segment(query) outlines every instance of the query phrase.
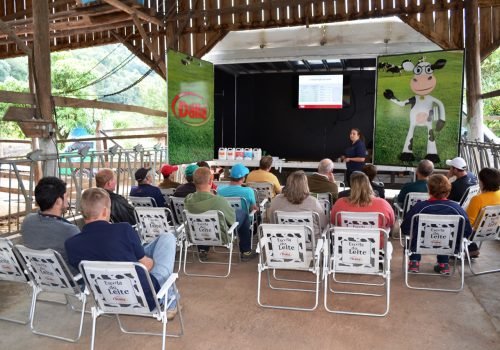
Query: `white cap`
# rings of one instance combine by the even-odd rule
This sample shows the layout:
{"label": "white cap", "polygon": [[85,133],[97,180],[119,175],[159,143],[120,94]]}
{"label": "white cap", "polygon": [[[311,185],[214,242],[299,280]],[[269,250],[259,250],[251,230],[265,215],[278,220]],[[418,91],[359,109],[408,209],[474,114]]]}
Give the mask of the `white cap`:
{"label": "white cap", "polygon": [[467,166],[465,161],[464,159],[460,157],[457,157],[451,160],[446,160],[446,164],[451,167],[454,167],[461,170],[465,170]]}

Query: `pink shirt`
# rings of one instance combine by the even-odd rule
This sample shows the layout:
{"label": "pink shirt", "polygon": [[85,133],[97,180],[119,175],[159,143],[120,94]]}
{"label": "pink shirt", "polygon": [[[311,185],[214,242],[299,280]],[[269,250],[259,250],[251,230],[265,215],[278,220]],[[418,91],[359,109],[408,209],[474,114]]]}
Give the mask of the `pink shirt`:
{"label": "pink shirt", "polygon": [[379,212],[383,214],[385,218],[386,224],[384,228],[390,228],[394,225],[395,217],[394,212],[392,208],[388,202],[384,199],[376,197],[372,198],[372,204],[364,207],[362,207],[353,205],[349,203],[348,198],[344,197],[337,200],[332,208],[331,213],[331,223],[334,224],[337,213],[342,211],[353,212]]}

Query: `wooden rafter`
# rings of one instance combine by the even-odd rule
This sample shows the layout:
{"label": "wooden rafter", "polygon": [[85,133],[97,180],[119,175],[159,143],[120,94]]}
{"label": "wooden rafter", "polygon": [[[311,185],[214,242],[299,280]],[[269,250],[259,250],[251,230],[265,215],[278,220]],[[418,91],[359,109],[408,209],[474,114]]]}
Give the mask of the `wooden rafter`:
{"label": "wooden rafter", "polygon": [[155,48],[154,49],[153,44],[148,36],[141,23],[138,17],[134,14],[132,17],[136,27],[138,30],[145,44],[146,45],[153,56],[155,63],[163,73],[163,76],[166,76],[166,65],[164,59],[162,59]]}
{"label": "wooden rafter", "polygon": [[401,20],[419,32],[427,38],[444,49],[453,49],[459,47],[453,47],[447,38],[440,37],[436,32],[432,31],[427,27],[413,18],[408,16],[399,16]]}
{"label": "wooden rafter", "polygon": [[156,17],[147,14],[139,10],[129,6],[125,4],[118,0],[102,0],[109,4],[129,14],[130,15],[135,15],[141,19],[154,24],[161,27],[164,27],[165,25],[162,20],[161,20]]}
{"label": "wooden rafter", "polygon": [[211,39],[200,49],[196,52],[194,56],[198,58],[200,58],[207,53],[219,42],[227,35],[228,31],[224,30],[222,30],[219,32],[211,35]]}
{"label": "wooden rafter", "polygon": [[115,32],[111,32],[112,36],[118,40],[122,44],[132,53],[152,69],[159,75],[164,79],[166,79],[166,75],[159,67],[157,63],[152,60],[142,51],[140,46],[134,46],[133,41],[134,43],[134,36],[132,36],[125,38],[119,34]]}

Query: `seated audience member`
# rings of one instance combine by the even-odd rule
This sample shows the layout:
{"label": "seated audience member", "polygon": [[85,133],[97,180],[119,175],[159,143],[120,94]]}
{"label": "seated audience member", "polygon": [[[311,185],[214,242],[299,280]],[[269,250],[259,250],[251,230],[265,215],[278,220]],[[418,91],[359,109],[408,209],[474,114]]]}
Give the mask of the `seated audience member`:
{"label": "seated audience member", "polygon": [[274,189],[273,198],[277,194],[281,193],[281,186],[278,179],[275,175],[270,172],[272,165],[273,160],[271,156],[265,156],[260,159],[259,165],[259,169],[251,171],[247,177],[246,182],[267,182],[273,184],[273,191]]}
{"label": "seated audience member", "polygon": [[255,193],[254,190],[248,187],[243,187],[242,185],[245,179],[245,176],[249,173],[249,169],[242,164],[238,163],[231,168],[230,173],[230,184],[227,186],[221,187],[218,192],[219,195],[225,197],[241,197],[245,199],[248,206],[247,211],[258,210],[256,203]]}
{"label": "seated audience member", "polygon": [[[471,226],[474,227],[481,209],[487,206],[500,205],[500,172],[498,169],[490,168],[483,168],[479,173],[479,185],[481,189],[481,193],[472,198],[466,210]],[[469,247],[469,253],[472,258],[477,258],[479,255],[479,247],[473,242]]]}
{"label": "seated audience member", "polygon": [[335,225],[337,217],[337,213],[344,211],[347,212],[377,212],[382,214],[385,219],[385,226],[382,225],[382,222],[379,222],[379,227],[391,230],[395,220],[394,212],[390,204],[384,199],[376,197],[372,189],[367,175],[361,172],[356,171],[352,173],[350,180],[351,190],[349,197],[344,197],[337,200],[332,208],[331,215],[331,223]]}
{"label": "seated audience member", "polygon": [[269,217],[272,223],[275,223],[274,212],[279,211],[293,212],[306,211],[311,211],[316,213],[319,215],[320,223],[319,221],[320,228],[315,227],[316,232],[326,227],[328,219],[324,213],[324,209],[317,199],[310,195],[307,177],[303,170],[292,172],[288,177],[283,193],[275,197],[272,201],[269,210]]}
{"label": "seated audience member", "polygon": [[416,181],[407,183],[403,186],[397,197],[397,203],[402,207],[404,204],[405,199],[407,194],[411,192],[417,192],[428,193],[427,180],[434,170],[434,165],[432,161],[425,159],[420,161],[416,169]]}
{"label": "seated audience member", "polygon": [[113,222],[127,222],[132,225],[136,225],[136,221],[134,209],[128,202],[124,197],[114,192],[116,185],[116,177],[112,169],[104,168],[97,173],[95,177],[96,181],[96,187],[101,188],[107,191],[110,197],[111,201],[111,210],[110,217]]}
{"label": "seated audience member", "polygon": [[334,164],[331,159],[326,158],[319,162],[317,171],[308,177],[308,182],[309,190],[313,193],[331,193],[333,202],[337,199],[338,195],[338,188],[335,182],[333,171],[334,169]]}
{"label": "seated audience member", "polygon": [[[35,188],[34,192],[36,204],[40,207],[38,213],[31,213],[26,216],[22,224],[21,229],[24,245],[29,248],[38,250],[47,249],[53,249],[60,253],[64,260],[68,262],[64,246],[64,242],[69,238],[79,233],[80,229],[75,225],[66,220],[62,216],[68,210],[68,195],[66,191],[66,183],[56,177],[44,177],[38,183]],[[72,269],[72,273],[78,273],[78,269]]]}
{"label": "seated audience member", "polygon": [[135,172],[135,178],[138,183],[138,186],[131,189],[130,196],[141,197],[150,197],[154,198],[158,207],[165,207],[165,199],[158,187],[152,185],[153,180],[153,176],[151,173],[151,169],[141,168]]}
{"label": "seated audience member", "polygon": [[171,175],[176,171],[178,170],[178,167],[174,165],[174,166],[168,164],[164,164],[161,168],[161,175],[162,173],[164,180],[157,186],[161,189],[165,189],[176,188],[181,185],[179,184],[181,183],[176,182],[171,179]]}
{"label": "seated audience member", "polygon": [[[196,187],[196,192],[188,195],[185,200],[185,209],[189,212],[195,214],[200,214],[210,210],[219,210],[224,214],[228,228],[238,220],[238,233],[241,256],[242,261],[248,261],[256,256],[251,249],[251,240],[248,213],[240,209],[235,211],[223,197],[215,195],[211,192],[212,175],[209,168],[200,167],[193,173],[193,182]],[[208,251],[208,247],[200,247],[200,258],[204,259]],[[222,233],[227,235],[227,232]]]}
{"label": "seated audience member", "polygon": [[449,195],[448,199],[454,201],[459,202],[469,187],[478,184],[477,177],[471,172],[466,170],[467,166],[465,161],[462,157],[457,157],[451,160],[447,160],[446,163],[450,168],[446,177],[450,178],[455,177],[455,181],[452,182],[451,187],[451,191]]}
{"label": "seated audience member", "polygon": [[[447,199],[451,189],[451,185],[446,176],[439,174],[434,174],[429,177],[428,182],[428,190],[430,197],[428,200],[416,203],[406,214],[401,225],[401,232],[406,235],[410,234],[413,216],[419,214],[434,214],[443,216],[446,215],[460,215],[465,218],[464,237],[469,237],[471,233],[471,227],[467,215],[458,203]],[[450,275],[449,262],[449,256],[445,255],[437,255],[437,263],[434,268],[435,272],[445,275]],[[411,254],[408,270],[409,272],[418,273],[421,257],[419,254]],[[418,235],[414,235],[412,242],[410,244],[410,249],[415,252]],[[456,250],[458,253],[461,237],[457,237]],[[417,229],[416,226],[413,229],[414,233]],[[415,221],[415,225],[419,224]]]}
{"label": "seated audience member", "polygon": [[372,164],[365,164],[362,169],[362,172],[366,174],[368,177],[373,190],[376,196],[380,198],[385,199],[385,193],[384,184],[381,182],[374,182],[374,180],[377,174],[377,168]]}
{"label": "seated audience member", "polygon": [[[82,260],[99,261],[138,262],[145,266],[149,272],[155,291],[159,291],[160,287],[164,284],[173,271],[176,251],[176,238],[170,233],[162,234],[152,242],[143,247],[136,231],[127,223],[109,223],[111,203],[108,192],[99,188],[92,188],[84,191],[81,200],[81,208],[85,223],[81,233],[67,240],[65,246],[71,265],[76,268]],[[139,275],[150,309],[154,308],[155,304],[150,292],[149,286],[143,274],[138,270]],[[177,305],[172,305],[166,314],[169,320],[173,319],[177,312]],[[169,296],[174,291],[169,290]]]}
{"label": "seated audience member", "polygon": [[[203,161],[199,161],[195,164],[199,167],[204,167],[210,169],[212,174],[214,174],[214,171],[213,173],[212,169],[208,163],[209,162]],[[214,191],[217,191],[217,185],[213,182],[212,181],[212,185],[211,189]]]}
{"label": "seated audience member", "polygon": [[185,169],[185,178],[187,182],[187,183],[183,184],[178,187],[174,193],[174,197],[177,197],[184,198],[189,194],[196,192],[196,187],[193,182],[193,173],[199,168],[198,165],[194,164],[189,164]]}

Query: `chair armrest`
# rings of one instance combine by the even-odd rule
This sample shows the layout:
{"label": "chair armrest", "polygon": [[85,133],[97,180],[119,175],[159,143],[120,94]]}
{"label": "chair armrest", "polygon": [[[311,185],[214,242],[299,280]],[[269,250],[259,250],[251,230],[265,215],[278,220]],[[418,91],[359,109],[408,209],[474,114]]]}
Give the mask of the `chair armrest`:
{"label": "chair armrest", "polygon": [[316,247],[314,254],[318,257],[320,256],[322,249],[323,251],[324,245],[324,240],[321,238],[317,240]]}
{"label": "chair armrest", "polygon": [[182,223],[182,224],[175,228],[174,226],[174,230],[178,233],[177,234],[181,233],[184,229],[184,223]]}
{"label": "chair armrest", "polygon": [[391,242],[388,242],[387,245],[387,252],[385,252],[386,256],[388,261],[392,259],[393,250],[393,246]]}
{"label": "chair armrest", "polygon": [[157,294],[158,299],[161,299],[165,297],[165,295],[167,295],[169,289],[175,282],[178,277],[178,274],[176,273],[172,273],[167,280],[161,287],[161,288]]}
{"label": "chair armrest", "polygon": [[265,208],[265,206],[269,201],[269,199],[267,198],[265,199],[261,202],[259,206],[261,207],[259,208]]}
{"label": "chair armrest", "polygon": [[254,217],[255,217],[255,216],[257,212],[257,210],[253,209],[255,210],[252,210],[249,214],[249,216]]}
{"label": "chair armrest", "polygon": [[73,276],[73,280],[76,281],[78,281],[82,279],[82,277],[83,277],[81,273],[76,274],[78,275]]}
{"label": "chair armrest", "polygon": [[239,222],[235,221],[228,230],[228,234],[232,234],[235,229],[236,229],[239,224]]}
{"label": "chair armrest", "polygon": [[402,216],[403,212],[403,208],[400,206],[398,202],[394,202],[394,206],[396,209],[398,213],[398,216]]}

